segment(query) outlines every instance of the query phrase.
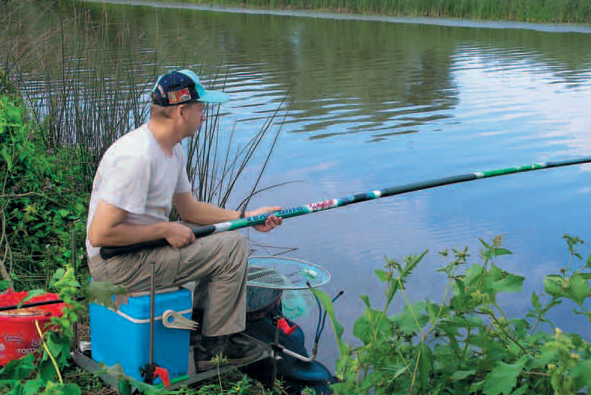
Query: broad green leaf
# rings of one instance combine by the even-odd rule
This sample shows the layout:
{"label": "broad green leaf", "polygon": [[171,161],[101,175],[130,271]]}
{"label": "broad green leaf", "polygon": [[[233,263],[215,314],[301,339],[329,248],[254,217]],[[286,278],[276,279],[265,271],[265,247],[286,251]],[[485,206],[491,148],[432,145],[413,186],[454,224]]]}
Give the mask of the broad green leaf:
{"label": "broad green leaf", "polygon": [[81,395],[81,390],[79,386],[73,383],[68,383],[62,384],[49,381],[46,385],[45,390],[40,395]]}
{"label": "broad green leaf", "polygon": [[485,384],[484,380],[479,382],[473,383],[470,386],[469,393],[472,394],[478,394],[482,392],[482,389]]}
{"label": "broad green leaf", "polygon": [[484,277],[484,279],[487,283],[488,287],[489,286],[494,282],[503,278],[503,270],[497,266],[493,264],[491,264],[489,269],[486,273]]}
{"label": "broad green leaf", "polygon": [[469,317],[463,316],[454,315],[452,316],[446,317],[441,320],[442,324],[446,323],[449,327],[462,328],[481,328],[483,323],[482,317],[472,316],[467,316]]}
{"label": "broad green leaf", "polygon": [[[527,391],[530,390],[529,385],[526,384],[528,383],[524,383],[524,384],[520,386],[514,391],[509,395],[522,395],[529,392]],[[529,393],[531,393],[530,391]]]}
{"label": "broad green leaf", "polygon": [[354,336],[361,340],[366,345],[371,342],[372,333],[372,329],[369,316],[369,311],[366,309],[363,315],[355,321],[353,332]]}
{"label": "broad green leaf", "polygon": [[535,292],[532,292],[531,297],[531,303],[534,308],[536,312],[539,312],[541,310],[541,306],[539,298]]}
{"label": "broad green leaf", "polygon": [[504,248],[496,248],[494,250],[495,256],[508,255],[513,253],[511,251]]}
{"label": "broad green leaf", "polygon": [[474,264],[466,270],[465,279],[464,281],[466,285],[470,284],[476,279],[480,277],[483,273],[483,267],[479,265],[475,264]]}
{"label": "broad green leaf", "polygon": [[544,278],[544,287],[545,291],[551,295],[556,296],[566,296],[565,289],[566,291],[566,284],[564,278],[558,275],[549,275]]}
{"label": "broad green leaf", "polygon": [[388,276],[389,272],[380,269],[376,269],[374,272],[378,278],[381,282],[387,282],[388,280]]}
{"label": "broad green leaf", "polygon": [[483,389],[484,394],[489,395],[496,395],[500,394],[509,395],[516,384],[517,378],[522,371],[526,360],[521,360],[514,364],[507,364],[503,362],[499,362],[499,365],[496,367],[487,375]]}
{"label": "broad green leaf", "polygon": [[[350,383],[342,382],[336,382],[336,383],[330,385],[331,390],[333,390],[335,395],[346,394],[352,393],[349,389]],[[124,395],[123,392],[122,395]]]}
{"label": "broad green leaf", "polygon": [[57,361],[60,368],[66,365],[69,357],[69,348],[70,342],[68,338],[58,333],[54,332],[49,332],[46,338],[45,342],[52,355]]}
{"label": "broad green leaf", "polygon": [[576,366],[572,368],[571,372],[571,376],[575,379],[578,384],[578,387],[586,386],[588,392],[591,391],[591,360],[584,360],[576,365]]}
{"label": "broad green leaf", "polygon": [[471,295],[467,294],[463,294],[459,295],[453,296],[450,302],[450,307],[457,312],[464,312],[472,310],[477,304],[477,301],[474,300]]}
{"label": "broad green leaf", "polygon": [[[123,369],[119,363],[112,366],[107,366],[101,362],[100,366],[105,373],[110,375],[114,377],[119,380],[120,386],[122,381],[127,383],[131,395],[134,389],[137,389],[141,392],[148,394],[159,392],[157,388],[153,386],[139,381],[129,377],[125,375]],[[126,388],[124,383],[122,388]]]}
{"label": "broad green leaf", "polygon": [[22,395],[35,395],[39,393],[40,388],[44,387],[45,386],[45,382],[43,380],[39,379],[36,379],[32,380],[28,380],[23,383],[22,389],[23,391]]}
{"label": "broad green leaf", "polygon": [[490,249],[491,247],[490,245],[486,243],[483,239],[479,239],[479,240],[483,246],[487,249]]}
{"label": "broad green leaf", "polygon": [[397,370],[394,375],[393,375],[391,379],[392,381],[395,380],[409,369],[408,366],[406,366]]}
{"label": "broad green leaf", "polygon": [[527,332],[530,328],[530,324],[527,320],[520,318],[515,318],[510,320],[510,322],[514,325],[515,331],[516,334],[525,338],[527,337]]}
{"label": "broad green leaf", "polygon": [[354,326],[354,335],[364,342],[366,344],[370,343],[376,340],[388,338],[393,335],[393,330],[392,325],[386,314],[378,310],[366,309],[363,315],[357,321]]}
{"label": "broad green leaf", "polygon": [[128,381],[122,380],[121,379],[118,383],[118,388],[117,388],[121,395],[131,395],[132,392],[131,387],[131,386]]}
{"label": "broad green leaf", "polygon": [[361,382],[360,389],[364,392],[371,390],[373,388],[378,389],[375,394],[380,394],[379,389],[380,385],[386,380],[382,372],[374,371],[370,371],[367,375]]}
{"label": "broad green leaf", "polygon": [[311,291],[317,296],[323,306],[329,317],[336,337],[339,350],[341,357],[349,354],[349,347],[342,341],[342,337],[344,330],[342,326],[337,320],[335,316],[334,308],[331,297],[323,291],[318,289],[312,289]]}
{"label": "broad green leaf", "polygon": [[26,378],[35,370],[34,359],[34,354],[30,354],[20,359],[11,361],[5,366],[0,370],[0,379],[4,379],[21,380]]}
{"label": "broad green leaf", "polygon": [[545,364],[546,364],[552,361],[553,362],[560,358],[560,352],[557,347],[555,342],[549,342],[543,345],[540,355],[539,353],[539,359]]}
{"label": "broad green leaf", "polygon": [[585,299],[591,294],[591,289],[588,284],[586,280],[584,280],[580,274],[574,274],[569,281],[567,290],[572,300],[581,305]]}
{"label": "broad green leaf", "polygon": [[497,291],[502,292],[519,292],[522,290],[522,286],[525,279],[524,277],[515,275],[510,273],[503,272],[501,279],[496,281],[492,284],[492,288]]}
{"label": "broad green leaf", "polygon": [[475,374],[476,371],[474,370],[469,370],[465,371],[457,371],[451,376],[451,380],[456,381],[460,381],[470,376]]}
{"label": "broad green leaf", "polygon": [[10,155],[6,149],[4,149],[0,151],[0,154],[5,161],[6,162],[6,166],[8,170],[9,173],[10,171],[11,173],[13,164],[12,159],[10,156]]}
{"label": "broad green leaf", "polygon": [[19,305],[23,304],[27,302],[33,298],[37,296],[38,296],[46,294],[46,291],[42,289],[35,289],[28,292],[26,297],[22,299]]}
{"label": "broad green leaf", "polygon": [[[403,312],[393,316],[390,319],[397,324],[399,328],[403,333],[408,334],[420,333],[421,330],[429,320],[428,316],[424,314],[425,306],[425,301],[420,301],[413,305],[406,305]],[[420,326],[420,328],[417,326],[417,321]]]}
{"label": "broad green leaf", "polygon": [[93,282],[89,285],[88,292],[88,299],[89,303],[94,303],[101,304],[113,308],[117,308],[113,300],[113,295],[125,295],[127,292],[124,287],[118,286],[113,284],[109,282]]}
{"label": "broad green leaf", "polygon": [[452,285],[452,290],[454,295],[461,295],[465,294],[466,285],[462,279],[456,277]]}
{"label": "broad green leaf", "polygon": [[432,355],[430,349],[426,345],[422,345],[421,349],[420,359],[418,365],[419,369],[418,370],[418,379],[421,386],[423,390],[427,390],[429,386],[429,377],[431,373],[432,367]]}
{"label": "broad green leaf", "polygon": [[44,355],[44,360],[38,363],[37,370],[37,377],[45,382],[52,381],[57,379],[57,374],[54,365],[46,355]]}
{"label": "broad green leaf", "polygon": [[388,317],[384,312],[377,310],[372,310],[371,312],[372,318],[372,322],[376,335],[375,335],[377,339],[382,339],[387,338],[393,335],[394,333],[393,327],[391,322]]}
{"label": "broad green leaf", "polygon": [[54,273],[51,280],[51,287],[55,287],[55,284],[61,280],[65,275],[66,274],[66,270],[63,268],[58,268]]}
{"label": "broad green leaf", "polygon": [[429,322],[434,325],[437,319],[437,315],[439,311],[439,306],[433,303],[429,302],[429,300],[427,300],[427,303],[426,308],[429,318]]}
{"label": "broad green leaf", "polygon": [[366,295],[359,295],[360,299],[364,302],[365,306],[369,309],[371,309],[371,305],[369,297]]}

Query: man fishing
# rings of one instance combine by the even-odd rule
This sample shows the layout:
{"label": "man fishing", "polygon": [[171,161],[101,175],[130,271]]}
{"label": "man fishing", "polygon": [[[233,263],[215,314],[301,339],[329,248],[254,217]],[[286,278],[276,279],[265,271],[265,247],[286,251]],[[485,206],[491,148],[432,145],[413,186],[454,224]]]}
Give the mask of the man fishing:
{"label": "man fishing", "polygon": [[[159,77],[152,91],[150,121],[120,138],[104,153],[95,176],[89,208],[86,244],[91,275],[95,281],[108,281],[125,287],[131,292],[149,290],[153,263],[155,263],[155,282],[158,289],[199,280],[198,286],[194,293],[193,308],[203,307],[202,340],[196,351],[197,369],[202,370],[214,367],[210,358],[221,354],[230,363],[247,363],[258,358],[262,350],[239,333],[245,329],[246,297],[247,245],[243,236],[234,232],[219,233],[197,240],[187,223],[206,225],[244,217],[245,213],[223,209],[207,203],[197,201],[192,195],[186,169],[186,159],[180,142],[198,131],[205,120],[205,103],[225,103],[230,97],[223,92],[204,90],[196,74],[190,70],[171,71]],[[99,254],[101,246],[125,246],[164,238],[170,245],[102,259]],[[271,214],[264,223],[254,228],[265,233],[281,224],[281,219]],[[252,216],[278,211],[279,207],[264,207],[245,214]],[[185,223],[168,221],[172,205]]]}

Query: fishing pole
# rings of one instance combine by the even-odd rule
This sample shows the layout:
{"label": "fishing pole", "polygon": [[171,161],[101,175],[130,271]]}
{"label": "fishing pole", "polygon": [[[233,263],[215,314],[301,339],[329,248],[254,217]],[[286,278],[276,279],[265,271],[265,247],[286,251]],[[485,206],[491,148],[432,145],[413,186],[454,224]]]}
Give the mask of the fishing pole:
{"label": "fishing pole", "polygon": [[16,304],[4,306],[0,306],[0,312],[29,308],[34,307],[64,303],[64,301],[60,299],[56,299],[54,300],[50,300],[35,302],[19,304]]}
{"label": "fishing pole", "polygon": [[[351,195],[336,199],[330,199],[260,215],[199,227],[192,229],[196,238],[202,237],[221,232],[235,230],[264,223],[271,214],[284,219],[327,210],[352,204],[426,189],[476,180],[544,169],[582,164],[591,162],[591,157],[584,157],[575,159],[559,161],[552,161],[523,166],[463,174],[387,188],[379,190]],[[164,239],[154,240],[127,246],[113,247],[101,247],[100,254],[103,259],[108,259],[115,256],[148,248],[169,245]]]}

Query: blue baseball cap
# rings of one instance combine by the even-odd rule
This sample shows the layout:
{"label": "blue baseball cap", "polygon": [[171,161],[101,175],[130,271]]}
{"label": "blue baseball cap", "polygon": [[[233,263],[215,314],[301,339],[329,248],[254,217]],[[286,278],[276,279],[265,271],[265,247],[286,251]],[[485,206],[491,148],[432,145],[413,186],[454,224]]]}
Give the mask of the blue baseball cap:
{"label": "blue baseball cap", "polygon": [[195,101],[210,103],[224,103],[231,99],[229,95],[221,91],[205,90],[201,84],[198,76],[191,70],[186,69],[178,71],[175,70],[160,76],[152,90],[151,98],[153,104],[165,107],[172,106]]}

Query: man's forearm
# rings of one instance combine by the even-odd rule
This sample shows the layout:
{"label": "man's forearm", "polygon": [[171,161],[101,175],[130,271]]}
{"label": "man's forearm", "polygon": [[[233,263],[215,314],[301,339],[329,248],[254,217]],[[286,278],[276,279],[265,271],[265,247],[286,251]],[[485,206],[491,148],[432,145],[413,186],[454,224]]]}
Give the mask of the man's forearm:
{"label": "man's forearm", "polygon": [[202,225],[208,225],[231,220],[239,218],[240,213],[233,210],[228,210],[203,202],[195,201],[191,203],[190,209],[185,213],[178,212],[184,221]]}
{"label": "man's forearm", "polygon": [[153,240],[163,239],[167,237],[167,229],[170,224],[169,222],[160,222],[155,224],[143,225],[138,225],[123,223],[118,224],[105,230],[95,229],[91,229],[89,236],[89,241],[94,247],[111,246],[121,246],[130,245]]}

